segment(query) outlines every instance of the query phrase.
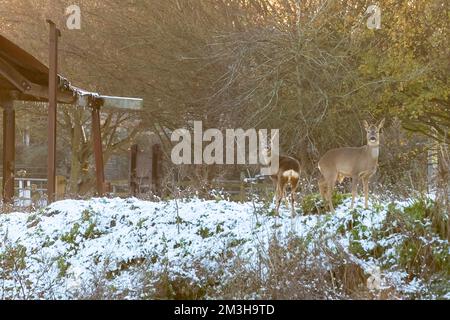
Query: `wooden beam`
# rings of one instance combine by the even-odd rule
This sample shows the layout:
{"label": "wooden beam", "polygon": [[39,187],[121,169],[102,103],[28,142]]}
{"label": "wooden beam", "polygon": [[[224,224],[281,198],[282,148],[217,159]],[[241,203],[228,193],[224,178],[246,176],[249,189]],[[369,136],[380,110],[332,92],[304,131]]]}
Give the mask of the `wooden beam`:
{"label": "wooden beam", "polygon": [[12,203],[14,198],[15,158],[15,112],[12,100],[6,100],[1,103],[3,110],[3,182],[2,180],[3,188],[3,199],[4,203]]}
{"label": "wooden beam", "polygon": [[100,111],[98,107],[94,107],[92,110],[92,133],[94,154],[95,158],[96,176],[97,191],[99,196],[104,195],[105,191],[105,181],[104,170],[103,155],[101,134],[100,117]]}
{"label": "wooden beam", "polygon": [[13,85],[18,89],[23,92],[23,91],[31,89],[31,85],[29,80],[26,78],[18,71],[5,60],[1,57],[0,58],[0,75],[1,75],[5,78]]}
{"label": "wooden beam", "polygon": [[132,196],[136,196],[137,192],[137,162],[138,146],[139,145],[135,144],[131,146],[130,151],[130,169],[129,176],[130,192]]}
{"label": "wooden beam", "polygon": [[[5,60],[0,57],[0,74],[5,78],[20,92],[26,95],[33,96],[42,99],[48,100],[49,96],[49,87],[37,84],[30,81],[12,66]],[[57,90],[57,98],[58,102],[71,104],[76,102],[76,97],[71,92],[67,91],[64,92],[60,90]]]}

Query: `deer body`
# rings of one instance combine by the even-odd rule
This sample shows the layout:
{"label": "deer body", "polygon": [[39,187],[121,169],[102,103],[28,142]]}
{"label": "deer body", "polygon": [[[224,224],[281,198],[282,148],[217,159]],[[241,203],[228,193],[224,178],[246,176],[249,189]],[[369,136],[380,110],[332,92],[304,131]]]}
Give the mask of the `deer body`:
{"label": "deer body", "polygon": [[[273,183],[275,188],[276,204],[276,210],[277,216],[279,213],[279,209],[281,202],[285,195],[288,184],[290,187],[290,194],[291,210],[292,216],[295,216],[294,197],[299,183],[301,168],[300,162],[296,159],[292,157],[288,156],[278,156],[279,164],[278,171],[273,173],[270,177]],[[265,155],[266,159],[266,163],[270,164],[271,151],[266,149]]]}
{"label": "deer body", "polygon": [[365,173],[375,173],[378,161],[379,150],[379,146],[370,146],[366,145],[361,147],[350,147],[338,148],[330,150],[320,159],[318,166],[321,167],[333,168],[336,170],[328,170],[329,172],[334,171],[341,176],[346,177],[360,176]]}
{"label": "deer body", "polygon": [[322,196],[328,203],[331,211],[334,212],[334,208],[332,202],[332,192],[336,181],[339,180],[340,182],[346,177],[352,178],[352,200],[351,209],[354,205],[354,200],[356,196],[358,183],[362,179],[365,197],[365,208],[368,208],[368,182],[370,177],[376,172],[378,164],[379,148],[379,131],[384,123],[384,118],[379,125],[370,125],[364,120],[364,125],[367,132],[367,145],[360,147],[347,147],[332,149],[325,153],[319,161],[318,166],[323,178],[319,182],[319,189]]}

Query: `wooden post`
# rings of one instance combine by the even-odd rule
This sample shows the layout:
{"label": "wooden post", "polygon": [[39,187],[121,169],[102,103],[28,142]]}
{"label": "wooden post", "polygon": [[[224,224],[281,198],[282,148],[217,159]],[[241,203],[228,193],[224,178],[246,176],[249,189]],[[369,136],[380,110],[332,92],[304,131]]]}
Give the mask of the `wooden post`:
{"label": "wooden post", "polygon": [[130,180],[130,192],[132,196],[135,196],[137,192],[137,184],[136,182],[137,174],[136,170],[137,164],[138,144],[137,146],[136,144],[131,146],[130,151],[130,174],[129,172]]}
{"label": "wooden post", "polygon": [[105,191],[105,181],[104,170],[103,155],[101,134],[100,117],[100,110],[98,106],[94,106],[92,110],[92,128],[93,144],[95,160],[96,171],[96,175],[97,191],[99,196],[104,195]]}
{"label": "wooden post", "polygon": [[242,172],[240,174],[240,201],[243,202],[245,201],[245,174],[246,173]]}
{"label": "wooden post", "polygon": [[161,146],[158,144],[154,144],[152,147],[152,180],[153,192],[158,195],[161,195]]}
{"label": "wooden post", "polygon": [[48,111],[48,144],[47,179],[48,203],[55,201],[56,177],[56,144],[57,96],[58,77],[57,73],[58,63],[58,38],[60,34],[53,21],[47,20],[50,26],[49,37],[49,87],[48,100],[49,104]]}
{"label": "wooden post", "polygon": [[3,109],[3,179],[2,183],[3,187],[3,199],[4,203],[12,203],[14,198],[15,158],[15,112],[12,100],[6,100],[2,102]]}

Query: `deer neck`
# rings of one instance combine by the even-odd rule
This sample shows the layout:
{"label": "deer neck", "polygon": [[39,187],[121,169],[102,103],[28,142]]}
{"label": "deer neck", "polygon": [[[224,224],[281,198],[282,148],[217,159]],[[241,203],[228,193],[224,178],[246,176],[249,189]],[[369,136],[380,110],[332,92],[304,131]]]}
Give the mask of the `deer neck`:
{"label": "deer neck", "polygon": [[376,162],[378,161],[379,153],[379,144],[368,144],[367,147],[367,151],[369,158],[370,159]]}

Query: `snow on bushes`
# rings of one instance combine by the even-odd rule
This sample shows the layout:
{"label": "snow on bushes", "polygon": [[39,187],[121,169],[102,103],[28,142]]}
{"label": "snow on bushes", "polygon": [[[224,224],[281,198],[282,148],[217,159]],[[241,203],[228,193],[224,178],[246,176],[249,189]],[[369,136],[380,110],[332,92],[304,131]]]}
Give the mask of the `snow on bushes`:
{"label": "snow on bushes", "polygon": [[[382,270],[377,276],[379,289],[392,288],[402,297],[449,298],[449,250],[448,241],[439,236],[439,231],[429,215],[431,200],[373,204],[369,210],[363,209],[359,201],[355,210],[349,210],[349,201],[345,199],[335,214],[300,215],[293,219],[286,207],[279,218],[273,216],[273,210],[268,203],[240,203],[221,200],[202,200],[198,198],[152,202],[135,199],[99,198],[86,201],[78,200],[65,200],[33,213],[0,214],[0,297],[33,299],[44,298],[56,299],[89,297],[138,299],[155,297],[163,282],[166,287],[161,297],[175,291],[174,283],[185,282],[184,287],[194,291],[193,298],[220,298],[221,289],[238,276],[237,272],[257,270],[261,280],[271,276],[271,263],[267,261],[274,239],[283,250],[284,258],[295,255],[300,249],[311,253],[302,258],[319,270],[330,270],[334,272],[339,264],[351,262],[361,268],[360,288],[367,290],[365,280],[373,276],[374,270]],[[246,288],[245,297],[272,298],[260,290]],[[345,257],[338,262],[332,257],[343,253]],[[181,292],[169,297],[187,298]],[[236,293],[235,297],[242,298],[244,293]],[[235,262],[239,261],[239,271]]]}

